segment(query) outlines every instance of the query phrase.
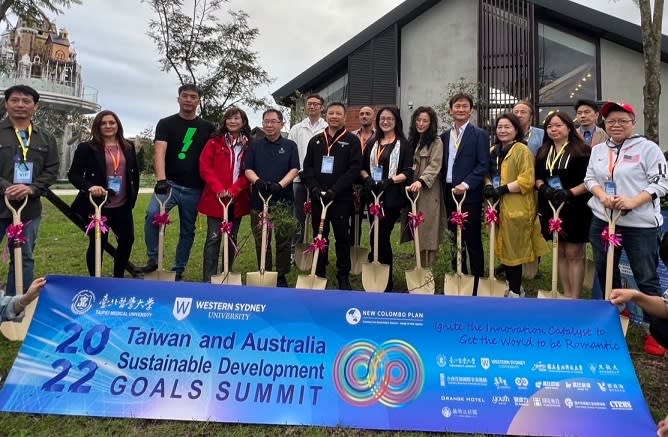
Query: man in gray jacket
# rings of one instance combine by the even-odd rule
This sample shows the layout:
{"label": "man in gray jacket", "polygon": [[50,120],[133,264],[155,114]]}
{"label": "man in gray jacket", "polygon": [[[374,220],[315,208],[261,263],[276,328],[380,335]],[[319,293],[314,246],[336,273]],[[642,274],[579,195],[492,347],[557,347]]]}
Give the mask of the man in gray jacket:
{"label": "man in gray jacket", "polygon": [[[8,116],[0,122],[0,196],[4,196],[17,209],[27,197],[27,203],[21,214],[21,221],[23,225],[22,252],[22,259],[25,289],[33,281],[34,265],[33,253],[40,223],[42,208],[40,198],[47,188],[56,181],[59,162],[57,146],[54,137],[43,129],[33,124],[32,118],[38,108],[39,94],[33,88],[23,85],[15,85],[4,91],[5,105]],[[0,242],[4,239],[7,228],[12,224],[12,215],[2,198],[0,204]],[[13,251],[9,251],[12,255],[7,282],[7,295],[15,295],[14,261]]]}

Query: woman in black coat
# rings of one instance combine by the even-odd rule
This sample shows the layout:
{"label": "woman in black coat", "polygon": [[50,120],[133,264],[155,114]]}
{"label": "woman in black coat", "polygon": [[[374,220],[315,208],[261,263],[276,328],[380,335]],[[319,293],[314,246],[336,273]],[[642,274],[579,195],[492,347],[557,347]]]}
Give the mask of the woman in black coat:
{"label": "woman in black coat", "polygon": [[[90,141],[78,144],[68,175],[69,181],[80,191],[72,205],[73,210],[86,220],[94,211],[89,199],[89,193],[99,203],[106,192],[108,199],[102,210],[102,214],[106,219],[106,223],[116,236],[118,244],[114,261],[113,277],[122,277],[131,252],[134,239],[133,209],[137,198],[139,186],[139,172],[136,153],[134,145],[124,138],[121,121],[113,111],[103,110],[94,119],[91,130],[92,134]],[[95,237],[94,232],[90,232],[86,259],[89,275],[94,276],[94,245]],[[102,245],[106,244],[108,233],[102,233]]]}

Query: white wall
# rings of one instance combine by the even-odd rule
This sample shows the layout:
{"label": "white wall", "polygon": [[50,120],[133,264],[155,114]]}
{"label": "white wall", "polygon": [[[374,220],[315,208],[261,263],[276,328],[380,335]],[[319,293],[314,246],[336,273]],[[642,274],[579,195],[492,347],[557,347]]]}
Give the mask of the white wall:
{"label": "white wall", "polygon": [[[644,63],[642,54],[605,39],[600,39],[601,63],[601,100],[626,101],[635,107],[637,120],[635,132],[640,134],[644,133],[643,112]],[[667,63],[662,63],[662,92],[659,111],[660,111],[659,126],[660,140],[663,150],[668,150],[668,126],[661,121],[668,116],[668,100],[665,95],[668,91],[668,67]]]}
{"label": "white wall", "polygon": [[478,56],[478,2],[470,0],[443,0],[405,26],[401,30],[401,51],[400,105],[402,120],[407,131],[412,111],[409,107],[409,102],[413,102],[413,108],[423,105],[433,106],[447,100],[447,84],[458,80],[463,77],[466,82],[477,82]]}

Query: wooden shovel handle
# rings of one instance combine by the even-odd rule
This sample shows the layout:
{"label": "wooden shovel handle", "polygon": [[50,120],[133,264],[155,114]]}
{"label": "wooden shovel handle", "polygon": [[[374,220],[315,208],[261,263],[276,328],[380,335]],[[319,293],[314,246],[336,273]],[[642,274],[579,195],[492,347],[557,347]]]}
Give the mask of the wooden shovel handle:
{"label": "wooden shovel handle", "polygon": [[[228,262],[229,258],[229,237],[226,233],[224,237],[221,235],[223,239],[223,272],[226,276],[229,272]],[[228,223],[229,211],[229,207],[234,200],[232,196],[222,196],[224,197],[217,196],[218,201],[221,205],[223,209],[223,221]],[[228,199],[227,203],[222,199]]]}
{"label": "wooden shovel handle", "polygon": [[[13,249],[14,255],[14,263],[15,285],[15,292],[17,296],[23,295],[24,291],[23,282],[22,249],[20,245],[18,245]],[[27,204],[28,200],[28,196],[26,196],[19,207],[15,208],[11,203],[7,196],[3,198],[8,209],[12,214],[12,222],[15,226],[21,223],[21,213]]]}
{"label": "wooden shovel handle", "polygon": [[[419,232],[417,227],[411,231],[413,231],[414,246],[415,248],[416,264],[417,270],[422,268],[421,262],[421,258],[419,236]],[[411,204],[411,211],[415,217],[417,214],[417,206],[416,206],[420,193],[418,190],[415,194],[415,197],[411,196],[409,189],[409,186],[405,188],[406,195],[408,199]],[[409,225],[410,227],[410,220]]]}

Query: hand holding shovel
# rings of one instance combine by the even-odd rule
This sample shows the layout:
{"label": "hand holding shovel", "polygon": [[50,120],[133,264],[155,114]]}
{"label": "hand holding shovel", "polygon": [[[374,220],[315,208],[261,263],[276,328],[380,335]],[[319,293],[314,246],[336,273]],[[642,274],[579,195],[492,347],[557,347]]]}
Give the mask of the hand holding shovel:
{"label": "hand holding shovel", "polygon": [[372,292],[384,292],[387,286],[389,279],[390,265],[382,264],[378,261],[379,239],[379,225],[380,219],[379,215],[382,210],[379,200],[383,193],[382,190],[379,195],[372,191],[371,193],[374,198],[374,208],[377,214],[374,214],[373,229],[374,251],[373,262],[362,263],[362,283],[365,291]]}
{"label": "hand holding shovel", "polygon": [[223,209],[223,220],[220,232],[223,245],[223,270],[221,274],[213,275],[211,278],[211,284],[238,285],[242,285],[241,274],[229,272],[229,243],[231,230],[226,229],[226,227],[230,227],[234,225],[229,221],[229,206],[233,201],[233,197],[227,197],[227,202],[220,197],[217,198]]}
{"label": "hand holding shovel", "polygon": [[323,290],[326,288],[327,278],[322,278],[315,275],[320,250],[325,250],[327,242],[322,237],[324,229],[327,211],[333,202],[333,200],[331,200],[325,205],[323,201],[324,191],[319,198],[322,208],[321,217],[319,225],[318,234],[315,238],[313,244],[308,250],[313,253],[310,274],[308,275],[300,274],[297,279],[296,288],[306,289]]}
{"label": "hand holding shovel", "polygon": [[[26,335],[34,313],[37,303],[37,299],[24,308],[25,314],[22,322],[5,322],[0,325],[0,330],[5,337],[11,341],[23,341]],[[23,282],[22,247],[23,242],[18,241],[10,242],[8,234],[8,244],[13,245],[14,266],[15,280],[15,292],[18,297],[24,295]],[[21,213],[28,201],[28,196],[26,196],[18,208],[14,208],[9,199],[5,195],[4,200],[8,209],[12,214],[12,225],[16,227],[22,226],[21,219]]]}
{"label": "hand holding shovel", "polygon": [[435,283],[433,273],[431,269],[423,268],[421,262],[421,258],[419,234],[419,218],[422,213],[418,213],[416,204],[420,194],[418,190],[414,198],[410,195],[409,188],[406,186],[406,195],[411,205],[411,217],[409,217],[409,225],[412,231],[415,249],[416,265],[415,269],[405,271],[406,282],[409,293],[414,294],[435,294]]}

